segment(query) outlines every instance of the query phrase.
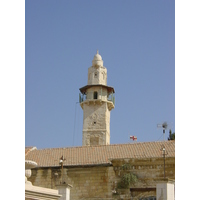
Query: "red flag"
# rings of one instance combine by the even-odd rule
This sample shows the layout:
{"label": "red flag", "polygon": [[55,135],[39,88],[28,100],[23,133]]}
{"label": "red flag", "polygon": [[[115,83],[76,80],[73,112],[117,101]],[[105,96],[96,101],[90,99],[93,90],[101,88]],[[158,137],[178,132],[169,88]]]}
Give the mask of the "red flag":
{"label": "red flag", "polygon": [[132,141],[137,140],[137,137],[135,136],[130,136],[130,139],[134,140]]}

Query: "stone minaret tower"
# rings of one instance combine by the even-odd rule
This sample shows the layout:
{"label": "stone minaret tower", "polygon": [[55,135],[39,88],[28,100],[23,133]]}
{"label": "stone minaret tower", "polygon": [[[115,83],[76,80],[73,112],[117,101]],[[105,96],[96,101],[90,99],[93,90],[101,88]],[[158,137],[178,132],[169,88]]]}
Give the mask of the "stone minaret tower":
{"label": "stone minaret tower", "polygon": [[97,50],[97,54],[93,57],[92,66],[88,70],[88,84],[80,89],[79,99],[80,105],[83,110],[83,131],[82,144],[83,146],[102,145],[110,145],[110,112],[114,107],[115,101],[114,92],[114,88],[107,86],[107,69],[103,65],[103,61],[101,55],[100,56]]}

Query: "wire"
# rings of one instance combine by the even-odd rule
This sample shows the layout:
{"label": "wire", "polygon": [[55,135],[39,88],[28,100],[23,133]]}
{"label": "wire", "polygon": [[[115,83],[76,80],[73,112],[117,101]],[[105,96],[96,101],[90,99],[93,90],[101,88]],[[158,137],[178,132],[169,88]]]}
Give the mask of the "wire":
{"label": "wire", "polygon": [[74,142],[75,132],[76,118],[76,111],[77,103],[78,103],[80,102],[76,102],[75,105],[75,111],[74,124],[73,137],[73,145],[74,147]]}
{"label": "wire", "polygon": [[155,141],[159,141],[162,136],[163,136],[163,132],[162,135]]}

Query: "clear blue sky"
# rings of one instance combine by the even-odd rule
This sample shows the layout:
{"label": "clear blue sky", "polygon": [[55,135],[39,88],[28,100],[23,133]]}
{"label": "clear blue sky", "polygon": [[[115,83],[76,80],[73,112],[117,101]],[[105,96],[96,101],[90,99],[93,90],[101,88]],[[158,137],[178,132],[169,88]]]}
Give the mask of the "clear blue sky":
{"label": "clear blue sky", "polygon": [[[137,136],[139,142],[163,140],[162,129],[157,129],[157,124],[166,121],[170,124],[172,131],[175,132],[175,1],[171,0],[115,1],[74,1],[30,0],[25,2],[25,145],[39,148],[82,146],[82,140],[83,111],[78,103],[79,89],[87,84],[87,70],[91,66],[93,57],[98,49],[108,73],[108,85],[115,87],[115,109],[111,111],[111,123],[110,127],[111,139],[111,144],[126,143],[131,142],[128,136],[133,135]],[[168,129],[164,138],[168,138]]]}
{"label": "clear blue sky", "polygon": [[[199,0],[176,0],[175,9],[176,13],[174,30],[174,0],[163,0],[99,1],[44,1],[31,0],[21,1],[12,0],[10,1],[0,1],[0,16],[1,27],[0,48],[1,52],[0,59],[0,123],[1,143],[0,148],[2,164],[0,170],[5,172],[5,164],[11,154],[11,163],[17,163],[15,177],[21,184],[12,188],[16,195],[24,198],[24,191],[18,188],[24,184],[24,141],[27,146],[36,146],[37,148],[66,147],[73,145],[75,104],[78,100],[79,88],[87,84],[87,69],[91,66],[93,57],[98,49],[108,70],[108,84],[114,87],[116,92],[116,106],[111,115],[111,143],[129,143],[129,135],[136,135],[139,142],[148,141],[162,140],[162,130],[156,128],[157,123],[165,121],[174,123],[172,131],[175,131],[175,123],[174,114],[176,118],[176,170],[176,199],[186,199],[196,198],[199,184],[188,185],[183,184],[181,168],[190,169],[192,164],[193,169],[187,179],[191,182],[196,182],[199,178],[198,174],[199,166],[197,157],[199,144],[199,129],[200,97],[199,93],[200,80],[199,76],[200,62],[200,28],[199,24],[200,14],[199,10],[200,4]],[[74,145],[80,147],[82,135],[82,111],[77,103],[75,138]],[[5,186],[9,185],[11,179],[3,172],[3,181]],[[7,171],[13,171],[13,164],[6,164]],[[8,193],[9,186],[2,189]],[[176,83],[174,86],[174,71],[175,70]],[[176,57],[174,70],[174,53]],[[177,103],[174,112],[174,101]],[[174,31],[176,35],[174,46]],[[186,157],[188,162],[184,162]]]}

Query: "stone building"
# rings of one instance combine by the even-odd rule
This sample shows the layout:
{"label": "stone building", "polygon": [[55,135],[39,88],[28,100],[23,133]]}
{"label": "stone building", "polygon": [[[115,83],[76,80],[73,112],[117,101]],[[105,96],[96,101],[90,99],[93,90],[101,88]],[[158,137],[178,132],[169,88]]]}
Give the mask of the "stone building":
{"label": "stone building", "polygon": [[56,189],[59,184],[68,184],[73,186],[70,192],[70,196],[72,200],[85,199],[89,200],[98,199],[129,199],[152,200],[156,199],[156,185],[161,179],[168,180],[175,180],[175,141],[169,141],[145,142],[126,144],[110,144],[110,112],[114,107],[115,103],[114,94],[115,92],[113,87],[107,86],[107,71],[103,64],[103,60],[97,51],[92,62],[92,66],[88,70],[88,84],[80,89],[79,103],[83,110],[83,131],[82,146],[78,147],[39,149],[35,147],[25,147],[25,159],[34,161],[38,164],[36,168],[32,169],[32,175],[29,179],[35,186],[39,186],[47,188]]}
{"label": "stone building", "polygon": [[[56,189],[56,185],[65,182],[73,186],[71,189],[71,199],[75,200],[76,199],[128,199],[141,199],[145,197],[156,197],[156,184],[159,178],[163,178],[164,172],[164,163],[162,146],[165,146],[167,155],[165,157],[165,176],[171,179],[175,179],[175,141],[164,141],[162,142],[150,142],[127,144],[101,145],[95,146],[88,146],[65,148],[54,148],[46,149],[26,148],[27,152],[26,157],[27,160],[32,160],[38,163],[38,167],[33,169],[30,180],[34,185],[49,188]],[[132,183],[126,188],[121,187],[119,183],[122,181],[123,177],[127,174],[127,176],[131,173],[137,177],[136,181]],[[60,163],[61,156],[63,159],[63,169]]]}
{"label": "stone building", "polygon": [[93,57],[92,66],[88,70],[88,84],[80,89],[81,95],[80,93],[79,100],[80,104],[83,110],[83,133],[82,144],[83,146],[88,145],[86,146],[101,145],[110,145],[110,112],[114,107],[115,99],[114,94],[115,92],[113,87],[107,86],[107,69],[103,65],[103,61],[101,55],[100,56],[97,50],[97,54]]}

